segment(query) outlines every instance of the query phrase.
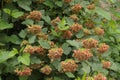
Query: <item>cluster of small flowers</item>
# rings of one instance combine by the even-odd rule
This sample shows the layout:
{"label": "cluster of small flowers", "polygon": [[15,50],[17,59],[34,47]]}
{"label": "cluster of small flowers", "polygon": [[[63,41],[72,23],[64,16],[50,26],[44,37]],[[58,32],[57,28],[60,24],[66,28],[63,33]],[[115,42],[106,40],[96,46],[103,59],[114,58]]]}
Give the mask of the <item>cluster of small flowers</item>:
{"label": "cluster of small flowers", "polygon": [[85,36],[91,34],[89,30],[87,29],[83,29],[84,34]]}
{"label": "cluster of small flowers", "polygon": [[109,61],[103,61],[102,64],[103,64],[103,68],[109,68],[111,66],[111,62]]}
{"label": "cluster of small flowers", "polygon": [[57,23],[61,21],[59,17],[57,17],[51,21],[51,23],[55,28],[57,25]]}
{"label": "cluster of small flowers", "polygon": [[52,72],[52,68],[49,66],[47,65],[40,69],[41,72],[47,75],[48,75]]}
{"label": "cluster of small flowers", "polygon": [[83,7],[79,4],[75,4],[72,8],[72,12],[74,13],[78,13],[82,8]]}
{"label": "cluster of small flowers", "polygon": [[104,29],[103,29],[99,27],[95,28],[94,30],[97,35],[103,35],[104,33]]}
{"label": "cluster of small flowers", "polygon": [[15,73],[17,73],[17,75],[22,76],[27,76],[31,75],[32,69],[28,68],[30,67],[26,67],[22,70],[18,70],[20,69],[16,68]]}
{"label": "cluster of small flowers", "polygon": [[98,41],[92,38],[87,38],[89,39],[86,39],[82,41],[83,45],[83,47],[90,49],[92,48],[96,48],[98,44]]}
{"label": "cluster of small flowers", "polygon": [[37,38],[39,39],[43,38],[41,39],[47,40],[48,39],[48,35],[44,34],[46,33],[41,32],[37,34]]}
{"label": "cluster of small flowers", "polygon": [[102,54],[103,53],[107,51],[108,51],[109,47],[109,46],[104,43],[102,43],[102,45],[101,43],[97,49],[98,52]]}
{"label": "cluster of small flowers", "polygon": [[72,51],[74,52],[73,55],[74,58],[80,61],[87,60],[94,55],[91,53],[90,53],[89,49],[80,49]]}
{"label": "cluster of small flowers", "polygon": [[86,77],[86,79],[84,80],[93,80],[93,77]]}
{"label": "cluster of small flowers", "polygon": [[90,28],[94,28],[95,24],[94,21],[90,20],[87,20],[85,23],[85,25],[86,27],[92,29]]}
{"label": "cluster of small flowers", "polygon": [[79,19],[76,14],[72,14],[74,15],[70,15],[70,18],[74,20],[74,21],[78,21]]}
{"label": "cluster of small flowers", "polygon": [[73,0],[64,0],[65,3],[69,3]]}
{"label": "cluster of small flowers", "polygon": [[95,4],[91,4],[87,6],[87,9],[92,10],[96,9],[95,8]]}
{"label": "cluster of small flowers", "polygon": [[28,26],[28,32],[33,34],[37,34],[37,33],[41,32],[41,26],[37,25],[30,25],[32,26]]}
{"label": "cluster of small flowers", "polygon": [[79,23],[74,23],[70,28],[70,30],[74,33],[75,33],[82,29],[82,25],[78,24]]}
{"label": "cluster of small flowers", "polygon": [[72,72],[76,71],[76,70],[78,66],[75,62],[74,60],[64,60],[66,61],[62,61],[61,64],[61,65],[63,72]]}
{"label": "cluster of small flowers", "polygon": [[37,69],[41,67],[41,65],[39,64],[34,64],[36,63],[30,65],[31,70],[32,69]]}
{"label": "cluster of small flowers", "polygon": [[32,54],[37,53],[41,55],[44,55],[45,51],[46,53],[45,49],[44,49],[41,47],[35,46],[27,45],[23,51],[23,52]]}
{"label": "cluster of small flowers", "polygon": [[30,43],[26,40],[23,40],[21,44],[20,45],[20,46],[24,46]]}
{"label": "cluster of small flowers", "polygon": [[63,49],[61,48],[53,48],[49,50],[48,56],[51,60],[52,61],[56,60],[54,59],[58,59],[62,56],[63,52]]}
{"label": "cluster of small flowers", "polygon": [[98,75],[94,76],[94,80],[107,80],[107,78],[103,75],[100,73]]}
{"label": "cluster of small flowers", "polygon": [[56,46],[54,42],[52,41],[50,41],[48,42],[51,48],[54,48]]}
{"label": "cluster of small flowers", "polygon": [[71,31],[69,30],[67,30],[63,32],[63,38],[68,39],[72,37],[73,35]]}
{"label": "cluster of small flowers", "polygon": [[42,15],[43,14],[39,11],[34,11],[30,12],[30,14],[26,17],[29,19],[31,19],[35,21],[39,21],[41,19]]}

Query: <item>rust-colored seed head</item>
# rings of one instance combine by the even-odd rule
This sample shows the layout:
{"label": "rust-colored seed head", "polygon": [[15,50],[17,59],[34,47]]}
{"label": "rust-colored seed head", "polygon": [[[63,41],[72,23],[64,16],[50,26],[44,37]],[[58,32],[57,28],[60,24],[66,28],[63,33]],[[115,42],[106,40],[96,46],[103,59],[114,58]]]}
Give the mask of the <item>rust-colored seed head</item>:
{"label": "rust-colored seed head", "polygon": [[56,46],[54,42],[52,41],[50,41],[48,42],[52,49],[53,48]]}
{"label": "rust-colored seed head", "polygon": [[51,21],[52,24],[55,28],[57,25],[57,23],[61,21],[59,17],[57,17]]}
{"label": "rust-colored seed head", "polygon": [[94,39],[90,38],[88,39],[86,39],[82,41],[83,45],[83,47],[90,49],[92,48],[96,48],[98,44],[98,41]]}
{"label": "rust-colored seed head", "polygon": [[20,46],[24,46],[30,43],[26,40],[23,40],[21,44],[20,45]]}
{"label": "rust-colored seed head", "polygon": [[46,51],[44,48],[38,46],[34,46],[34,52],[38,53],[40,55],[44,55]]}
{"label": "rust-colored seed head", "polygon": [[109,45],[107,45],[104,43],[102,43],[102,45],[101,43],[97,49],[97,51],[101,54],[102,54],[107,51],[108,51],[109,47]]}
{"label": "rust-colored seed head", "polygon": [[48,35],[45,34],[41,32],[37,34],[38,39],[42,39],[41,38],[45,40],[49,39],[48,38]]}
{"label": "rust-colored seed head", "polygon": [[23,51],[25,53],[27,53],[34,54],[34,50],[35,51],[33,46],[29,45],[27,45]]}
{"label": "rust-colored seed head", "polygon": [[25,20],[29,14],[27,13],[26,13],[20,17],[21,20]]}
{"label": "rust-colored seed head", "polygon": [[73,35],[71,31],[69,30],[67,30],[63,32],[63,38],[68,39],[72,37]]}
{"label": "rust-colored seed head", "polygon": [[80,49],[72,51],[74,52],[73,55],[74,58],[80,61],[87,60],[94,55],[91,53],[90,53],[89,49]]}
{"label": "rust-colored seed head", "polygon": [[41,67],[41,72],[47,75],[48,75],[52,72],[52,68],[49,66],[48,65],[44,66],[42,69]]}
{"label": "rust-colored seed head", "polygon": [[87,9],[92,10],[96,9],[95,8],[95,4],[91,4],[87,6]]}
{"label": "rust-colored seed head", "polygon": [[79,19],[76,14],[72,14],[74,15],[70,15],[70,18],[74,20],[74,21],[78,21]]}
{"label": "rust-colored seed head", "polygon": [[98,75],[94,76],[94,80],[107,80],[107,78],[103,75],[100,73]]}
{"label": "rust-colored seed head", "polygon": [[75,62],[74,60],[64,60],[66,61],[62,61],[61,64],[61,65],[63,72],[72,72],[76,71],[76,70],[78,66]]}
{"label": "rust-colored seed head", "polygon": [[91,29],[94,28],[95,24],[92,20],[89,20],[85,22],[85,25],[86,27]]}
{"label": "rust-colored seed head", "polygon": [[53,48],[49,50],[48,56],[51,60],[52,61],[56,60],[54,59],[58,59],[62,56],[63,52],[63,49],[61,48]]}
{"label": "rust-colored seed head", "polygon": [[104,34],[104,29],[103,29],[99,27],[98,27],[94,29],[95,33],[95,34],[100,35],[100,36]]}
{"label": "rust-colored seed head", "polygon": [[32,26],[28,26],[28,32],[33,34],[37,34],[37,33],[41,32],[41,26],[37,25],[30,25]]}
{"label": "rust-colored seed head", "polygon": [[75,33],[82,29],[82,25],[81,25],[77,23],[73,24],[70,28],[70,30],[74,33]]}
{"label": "rust-colored seed head", "polygon": [[30,14],[26,17],[29,19],[33,19],[35,21],[39,21],[41,18],[42,17],[42,13],[39,11],[34,11],[30,12]]}
{"label": "rust-colored seed head", "polygon": [[89,30],[87,29],[83,29],[84,34],[85,36],[91,34]]}
{"label": "rust-colored seed head", "polygon": [[79,4],[75,4],[72,8],[72,12],[74,13],[78,13],[82,8],[83,7]]}
{"label": "rust-colored seed head", "polygon": [[28,67],[26,67],[22,70],[18,70],[20,69],[16,68],[17,69],[13,72],[17,73],[17,75],[22,76],[30,76],[32,71],[33,70]]}
{"label": "rust-colored seed head", "polygon": [[102,64],[103,64],[103,68],[109,68],[111,66],[111,62],[109,61],[103,61]]}
{"label": "rust-colored seed head", "polygon": [[69,3],[73,0],[64,0],[65,3]]}

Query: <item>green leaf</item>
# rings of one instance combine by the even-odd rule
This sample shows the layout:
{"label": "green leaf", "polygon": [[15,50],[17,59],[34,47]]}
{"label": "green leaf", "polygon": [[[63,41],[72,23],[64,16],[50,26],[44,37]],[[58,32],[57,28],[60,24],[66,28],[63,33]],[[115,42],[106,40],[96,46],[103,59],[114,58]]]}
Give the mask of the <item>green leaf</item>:
{"label": "green leaf", "polygon": [[19,80],[27,80],[28,78],[28,76],[21,76],[20,75]]}
{"label": "green leaf", "polygon": [[11,10],[7,8],[4,8],[3,11],[8,14],[10,15],[11,14]]}
{"label": "green leaf", "polygon": [[60,7],[64,6],[63,5],[63,2],[61,1],[56,1],[55,4]]}
{"label": "green leaf", "polygon": [[10,41],[11,42],[15,44],[20,44],[21,42],[21,41],[18,36],[14,35],[12,35],[9,37]]}
{"label": "green leaf", "polygon": [[83,77],[82,75],[82,80],[86,80],[86,73],[84,73]]}
{"label": "green leaf", "polygon": [[27,11],[31,11],[30,4],[31,6],[32,1],[31,0],[27,0],[26,2],[23,0],[19,0],[17,1],[18,5],[18,6]]}
{"label": "green leaf", "polygon": [[27,36],[27,32],[25,30],[21,30],[19,34],[18,34],[21,38],[25,38]]}
{"label": "green leaf", "polygon": [[11,16],[15,18],[18,18],[24,14],[22,11],[14,10],[12,10],[12,12]]}
{"label": "green leaf", "polygon": [[60,80],[62,79],[58,77],[54,77],[54,80]]}
{"label": "green leaf", "polygon": [[39,58],[35,56],[31,56],[30,60],[31,62],[30,63],[32,64],[37,63],[35,64],[40,64],[41,62],[40,58]]}
{"label": "green leaf", "polygon": [[70,72],[66,72],[65,74],[70,78],[74,78],[75,77],[74,74]]}
{"label": "green leaf", "polygon": [[85,35],[84,34],[83,30],[80,30],[76,35],[77,38],[81,38]]}
{"label": "green leaf", "polygon": [[96,7],[95,12],[99,15],[100,15],[105,18],[109,20],[111,20],[111,16],[110,13],[98,7]]}
{"label": "green leaf", "polygon": [[71,50],[72,50],[71,47],[70,48],[68,43],[64,43],[62,46],[65,56],[66,55],[70,54]]}
{"label": "green leaf", "polygon": [[28,40],[29,43],[34,43],[36,39],[36,38],[35,34],[34,36],[30,36]]}
{"label": "green leaf", "polygon": [[48,0],[47,0],[42,4],[44,4],[52,9],[54,6],[53,2]]}
{"label": "green leaf", "polygon": [[23,55],[18,57],[18,61],[26,65],[29,65],[30,63],[30,54],[28,53],[23,53]]}
{"label": "green leaf", "polygon": [[13,28],[13,24],[11,22],[10,25],[7,21],[1,20],[0,21],[0,30],[8,29]]}
{"label": "green leaf", "polygon": [[67,40],[66,42],[70,44],[72,46],[77,47],[75,48],[80,48],[82,44],[81,43],[74,40]]}
{"label": "green leaf", "polygon": [[43,19],[49,24],[51,24],[51,20],[49,16],[42,16],[42,20]]}
{"label": "green leaf", "polygon": [[61,30],[65,30],[70,29],[68,28],[70,27],[65,25],[67,24],[65,19],[64,17],[61,21],[61,22],[58,23],[58,28]]}
{"label": "green leaf", "polygon": [[41,38],[38,42],[42,47],[46,49],[50,49],[50,45],[49,45],[48,41],[46,41],[42,39]]}
{"label": "green leaf", "polygon": [[26,19],[26,20],[22,22],[22,24],[29,25],[33,25],[34,23],[34,21],[30,19]]}

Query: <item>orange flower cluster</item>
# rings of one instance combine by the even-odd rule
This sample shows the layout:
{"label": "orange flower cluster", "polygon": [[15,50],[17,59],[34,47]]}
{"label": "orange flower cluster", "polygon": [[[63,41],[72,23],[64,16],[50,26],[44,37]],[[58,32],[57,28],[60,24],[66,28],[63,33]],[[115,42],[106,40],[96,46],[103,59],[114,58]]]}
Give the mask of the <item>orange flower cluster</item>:
{"label": "orange flower cluster", "polygon": [[41,38],[45,40],[49,39],[48,38],[48,35],[45,34],[41,32],[37,34],[38,39],[42,39]]}
{"label": "orange flower cluster", "polygon": [[89,30],[87,29],[83,29],[84,34],[85,36],[91,34]]}
{"label": "orange flower cluster", "polygon": [[49,50],[48,56],[51,60],[52,61],[56,60],[54,59],[58,59],[62,56],[63,52],[63,49],[61,48],[53,48]]}
{"label": "orange flower cluster", "polygon": [[79,19],[76,14],[72,14],[74,15],[70,15],[70,18],[74,20],[74,21],[78,21]]}
{"label": "orange flower cluster", "polygon": [[94,28],[95,24],[92,20],[89,20],[85,22],[85,25],[86,27],[92,29],[90,28]]}
{"label": "orange flower cluster", "polygon": [[72,8],[72,12],[74,13],[78,13],[82,8],[83,7],[79,4],[75,4]]}
{"label": "orange flower cluster", "polygon": [[45,66],[42,68],[41,67],[41,72],[47,75],[49,75],[52,71],[51,67],[47,65]]}
{"label": "orange flower cluster", "polygon": [[95,28],[94,30],[97,35],[103,35],[104,33],[104,29],[102,29],[99,27]]}
{"label": "orange flower cluster", "polygon": [[103,68],[109,68],[111,66],[111,62],[109,61],[103,61],[102,64],[103,64]]}
{"label": "orange flower cluster", "polygon": [[108,51],[109,47],[109,46],[104,43],[102,43],[102,45],[101,43],[97,49],[98,52],[102,54],[103,53],[107,51]]}
{"label": "orange flower cluster", "polygon": [[52,24],[55,28],[57,25],[57,23],[61,21],[59,17],[57,17],[51,21]]}
{"label": "orange flower cluster", "polygon": [[107,80],[107,78],[100,73],[98,75],[94,76],[94,80]]}
{"label": "orange flower cluster", "polygon": [[74,58],[80,61],[87,60],[94,55],[91,53],[90,53],[89,49],[80,49],[72,51],[74,52],[73,55]]}
{"label": "orange flower cluster", "polygon": [[98,44],[98,41],[92,38],[88,38],[90,39],[86,39],[82,41],[83,45],[83,47],[90,49],[92,48],[96,48]]}
{"label": "orange flower cluster", "polygon": [[28,68],[30,67],[26,67],[22,70],[18,70],[20,69],[16,68],[15,73],[17,73],[17,75],[22,76],[27,76],[31,75],[32,69]]}
{"label": "orange flower cluster", "polygon": [[65,3],[69,3],[73,0],[64,0]]}
{"label": "orange flower cluster", "polygon": [[28,32],[33,34],[37,34],[37,33],[41,32],[41,26],[37,25],[30,25],[32,26],[28,26]]}
{"label": "orange flower cluster", "polygon": [[63,32],[63,38],[68,39],[72,37],[73,35],[71,31],[69,30],[67,30]]}
{"label": "orange flower cluster", "polygon": [[39,21],[41,18],[42,17],[42,13],[39,11],[34,11],[30,12],[30,14],[26,17],[29,19],[33,19],[35,21]]}
{"label": "orange flower cluster", "polygon": [[45,49],[44,49],[41,47],[35,46],[27,45],[23,51],[23,52],[32,54],[37,53],[41,55],[44,55],[45,51],[46,53]]}
{"label": "orange flower cluster", "polygon": [[96,9],[95,8],[95,4],[91,4],[87,6],[87,9],[92,10]]}
{"label": "orange flower cluster", "polygon": [[70,30],[74,33],[75,33],[82,29],[82,25],[81,25],[77,23],[73,24],[70,28]]}
{"label": "orange flower cluster", "polygon": [[74,60],[64,60],[66,61],[62,61],[61,64],[61,65],[63,72],[72,72],[76,71],[76,70],[78,66],[75,62]]}

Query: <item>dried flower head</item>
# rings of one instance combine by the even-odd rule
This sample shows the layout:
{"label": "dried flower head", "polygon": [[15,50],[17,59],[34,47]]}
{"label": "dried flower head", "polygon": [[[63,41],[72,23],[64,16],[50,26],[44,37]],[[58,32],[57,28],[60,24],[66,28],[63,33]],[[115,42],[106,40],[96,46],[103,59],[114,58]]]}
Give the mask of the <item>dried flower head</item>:
{"label": "dried flower head", "polygon": [[85,23],[85,25],[86,27],[92,29],[90,28],[94,28],[95,24],[92,20],[87,20]]}
{"label": "dried flower head", "polygon": [[37,25],[30,25],[32,26],[28,26],[28,32],[33,34],[37,34],[37,33],[41,32],[41,26]]}
{"label": "dried flower head", "polygon": [[33,19],[35,21],[39,21],[41,18],[42,17],[42,13],[39,11],[34,11],[30,12],[30,14],[26,17],[29,19]]}
{"label": "dried flower head", "polygon": [[17,68],[15,69],[17,70],[14,70],[15,73],[20,76],[27,76],[31,75],[32,69],[28,68],[30,67],[25,67],[25,68],[21,70]]}
{"label": "dried flower head", "polygon": [[63,32],[63,38],[68,39],[72,37],[73,35],[71,31],[69,30],[67,30]]}
{"label": "dried flower head", "polygon": [[42,39],[47,40],[48,39],[48,35],[44,33],[40,32],[41,33],[36,34],[38,39]]}
{"label": "dried flower head", "polygon": [[92,10],[96,9],[95,8],[95,4],[91,4],[87,6],[87,9]]}
{"label": "dried flower head", "polygon": [[80,49],[72,51],[74,52],[73,55],[74,58],[80,61],[87,60],[94,55],[91,53],[90,53],[89,49]]}
{"label": "dried flower head", "polygon": [[51,73],[52,69],[50,66],[47,65],[45,66],[42,68],[41,67],[41,72],[47,75],[49,75]]}
{"label": "dried flower head", "polygon": [[77,23],[73,24],[70,28],[70,30],[74,33],[75,33],[82,29],[82,25],[81,25]]}
{"label": "dried flower head", "polygon": [[72,8],[72,12],[74,13],[78,13],[82,8],[83,7],[79,4],[75,4]]}
{"label": "dried flower head", "polygon": [[103,61],[102,64],[103,64],[103,68],[109,68],[111,66],[111,62],[109,61]]}
{"label": "dried flower head", "polygon": [[86,79],[84,80],[93,80],[93,77],[86,77]]}
{"label": "dried flower head", "polygon": [[55,28],[57,25],[57,23],[61,21],[59,17],[57,17],[51,21],[52,24]]}
{"label": "dried flower head", "polygon": [[107,45],[104,43],[102,43],[102,45],[101,43],[97,49],[98,52],[102,54],[103,53],[107,51],[108,51],[109,47],[109,45]]}
{"label": "dried flower head", "polygon": [[98,44],[98,41],[92,38],[87,38],[89,39],[86,39],[82,41],[83,45],[83,47],[90,49],[92,48],[96,48]]}
{"label": "dried flower head", "polygon": [[62,56],[63,52],[63,49],[61,48],[53,48],[49,50],[48,56],[51,60],[52,61],[56,59],[58,59]]}
{"label": "dried flower head", "polygon": [[50,41],[48,42],[51,48],[54,48],[56,46],[54,42],[52,41]]}
{"label": "dried flower head", "polygon": [[85,36],[91,34],[91,32],[87,29],[83,29],[84,34]]}
{"label": "dried flower head", "polygon": [[34,54],[34,50],[35,51],[33,46],[29,45],[28,45],[24,48],[23,52],[27,53]]}
{"label": "dried flower head", "polygon": [[34,46],[34,52],[38,53],[40,55],[44,55],[46,52],[47,51],[43,48],[38,46]]}
{"label": "dried flower head", "polygon": [[26,40],[23,40],[21,44],[20,45],[20,46],[24,46],[30,43]]}
{"label": "dried flower head", "polygon": [[27,13],[26,13],[20,17],[21,20],[25,20],[29,14]]}
{"label": "dried flower head", "polygon": [[99,35],[103,35],[104,33],[104,29],[103,29],[99,27],[98,27],[94,29],[95,33],[95,34]]}
{"label": "dried flower head", "polygon": [[69,3],[73,0],[64,0],[65,3]]}
{"label": "dried flower head", "polygon": [[76,14],[72,14],[74,15],[70,15],[70,18],[74,20],[74,21],[78,21],[79,19]]}
{"label": "dried flower head", "polygon": [[99,73],[98,75],[94,76],[94,80],[107,80],[107,79],[103,74]]}
{"label": "dried flower head", "polygon": [[78,66],[75,62],[76,61],[69,59],[71,60],[66,60],[61,62],[61,65],[63,72],[72,72],[76,71],[76,70]]}

